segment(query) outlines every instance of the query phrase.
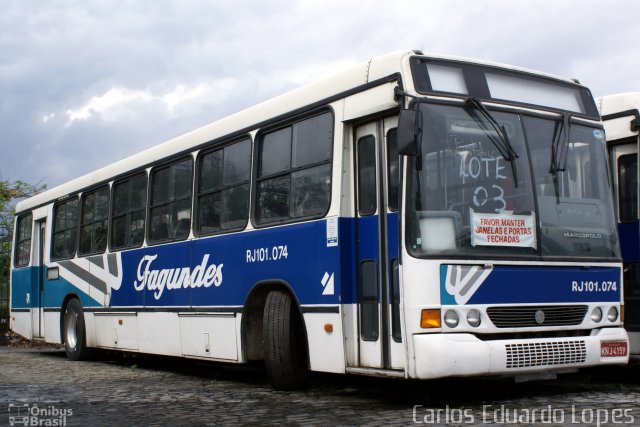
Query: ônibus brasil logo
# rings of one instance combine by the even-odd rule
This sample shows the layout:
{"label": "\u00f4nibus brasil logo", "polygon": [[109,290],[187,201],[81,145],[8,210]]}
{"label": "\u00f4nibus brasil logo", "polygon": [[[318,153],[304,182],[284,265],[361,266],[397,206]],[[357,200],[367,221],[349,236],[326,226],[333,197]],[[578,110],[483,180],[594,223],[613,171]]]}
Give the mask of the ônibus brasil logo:
{"label": "\u00f4nibus brasil logo", "polygon": [[150,291],[154,291],[154,299],[159,300],[162,296],[164,290],[178,290],[184,288],[198,288],[203,287],[207,288],[211,286],[219,287],[222,283],[223,279],[222,272],[223,264],[208,264],[210,254],[205,254],[200,264],[196,266],[193,270],[189,267],[161,269],[153,269],[152,264],[158,257],[157,253],[156,255],[146,255],[140,260],[137,271],[137,281],[134,281],[134,287],[136,291],[143,291],[145,288]]}

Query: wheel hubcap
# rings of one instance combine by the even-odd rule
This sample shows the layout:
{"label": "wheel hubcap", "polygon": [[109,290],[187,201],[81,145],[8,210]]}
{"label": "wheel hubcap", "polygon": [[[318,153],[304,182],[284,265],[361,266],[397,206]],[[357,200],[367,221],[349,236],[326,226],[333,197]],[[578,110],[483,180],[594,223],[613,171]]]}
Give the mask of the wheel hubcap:
{"label": "wheel hubcap", "polygon": [[73,313],[68,313],[65,320],[66,325],[65,332],[65,340],[69,348],[75,349],[77,344],[77,329],[76,331],[77,323],[77,316]]}

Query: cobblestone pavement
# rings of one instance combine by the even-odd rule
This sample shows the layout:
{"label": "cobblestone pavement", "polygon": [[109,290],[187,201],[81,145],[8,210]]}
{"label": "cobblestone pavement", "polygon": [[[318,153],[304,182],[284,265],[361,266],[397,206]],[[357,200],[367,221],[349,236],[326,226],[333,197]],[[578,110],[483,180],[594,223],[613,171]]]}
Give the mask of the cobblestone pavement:
{"label": "cobblestone pavement", "polygon": [[111,354],[90,362],[72,362],[67,360],[63,351],[54,349],[24,349],[0,347],[0,425],[49,425],[148,426],[265,425],[479,425],[485,424],[563,425],[640,425],[640,367],[593,370],[562,376],[556,381],[518,383],[503,379],[455,379],[422,382],[336,375],[313,375],[308,389],[294,392],[278,392],[271,389],[261,366],[233,366],[162,357],[126,357]]}

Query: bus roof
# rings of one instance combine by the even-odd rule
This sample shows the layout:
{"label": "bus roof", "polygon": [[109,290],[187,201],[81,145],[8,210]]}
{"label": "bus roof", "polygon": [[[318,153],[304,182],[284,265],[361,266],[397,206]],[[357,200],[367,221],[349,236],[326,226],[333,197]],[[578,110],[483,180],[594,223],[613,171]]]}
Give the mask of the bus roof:
{"label": "bus roof", "polygon": [[[640,126],[640,92],[629,92],[609,95],[598,98],[597,103],[603,120],[608,141],[613,141],[626,138],[634,137],[638,135],[638,126]],[[630,124],[633,120],[634,125]]]}
{"label": "bus roof", "polygon": [[596,100],[599,107],[601,115],[604,116],[620,112],[634,109],[636,110],[640,110],[640,92],[627,92],[625,93],[613,94],[601,97]]}
{"label": "bus roof", "polygon": [[[374,58],[324,79],[301,87],[231,115],[138,153],[55,187],[28,199],[19,202],[16,207],[16,212],[21,213],[77,193],[94,185],[106,182],[140,168],[170,158],[173,154],[194,150],[203,144],[223,138],[243,129],[257,129],[259,124],[266,122],[287,113],[378,80],[402,72],[406,64],[405,58],[416,55],[430,58],[478,64],[555,79],[575,84],[575,81],[545,73],[495,62],[438,54],[425,54],[415,51],[398,51]],[[405,89],[409,90],[413,89],[413,82],[404,81]]]}

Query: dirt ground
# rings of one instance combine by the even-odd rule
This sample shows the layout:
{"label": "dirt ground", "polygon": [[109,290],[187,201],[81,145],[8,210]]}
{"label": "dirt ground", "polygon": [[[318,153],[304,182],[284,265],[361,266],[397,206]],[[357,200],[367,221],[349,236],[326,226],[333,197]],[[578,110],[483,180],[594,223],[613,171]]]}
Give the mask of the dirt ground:
{"label": "dirt ground", "polygon": [[30,340],[19,335],[9,330],[4,338],[3,343],[9,347],[18,348],[62,348],[62,344],[54,344],[46,343],[43,341],[34,340]]}

